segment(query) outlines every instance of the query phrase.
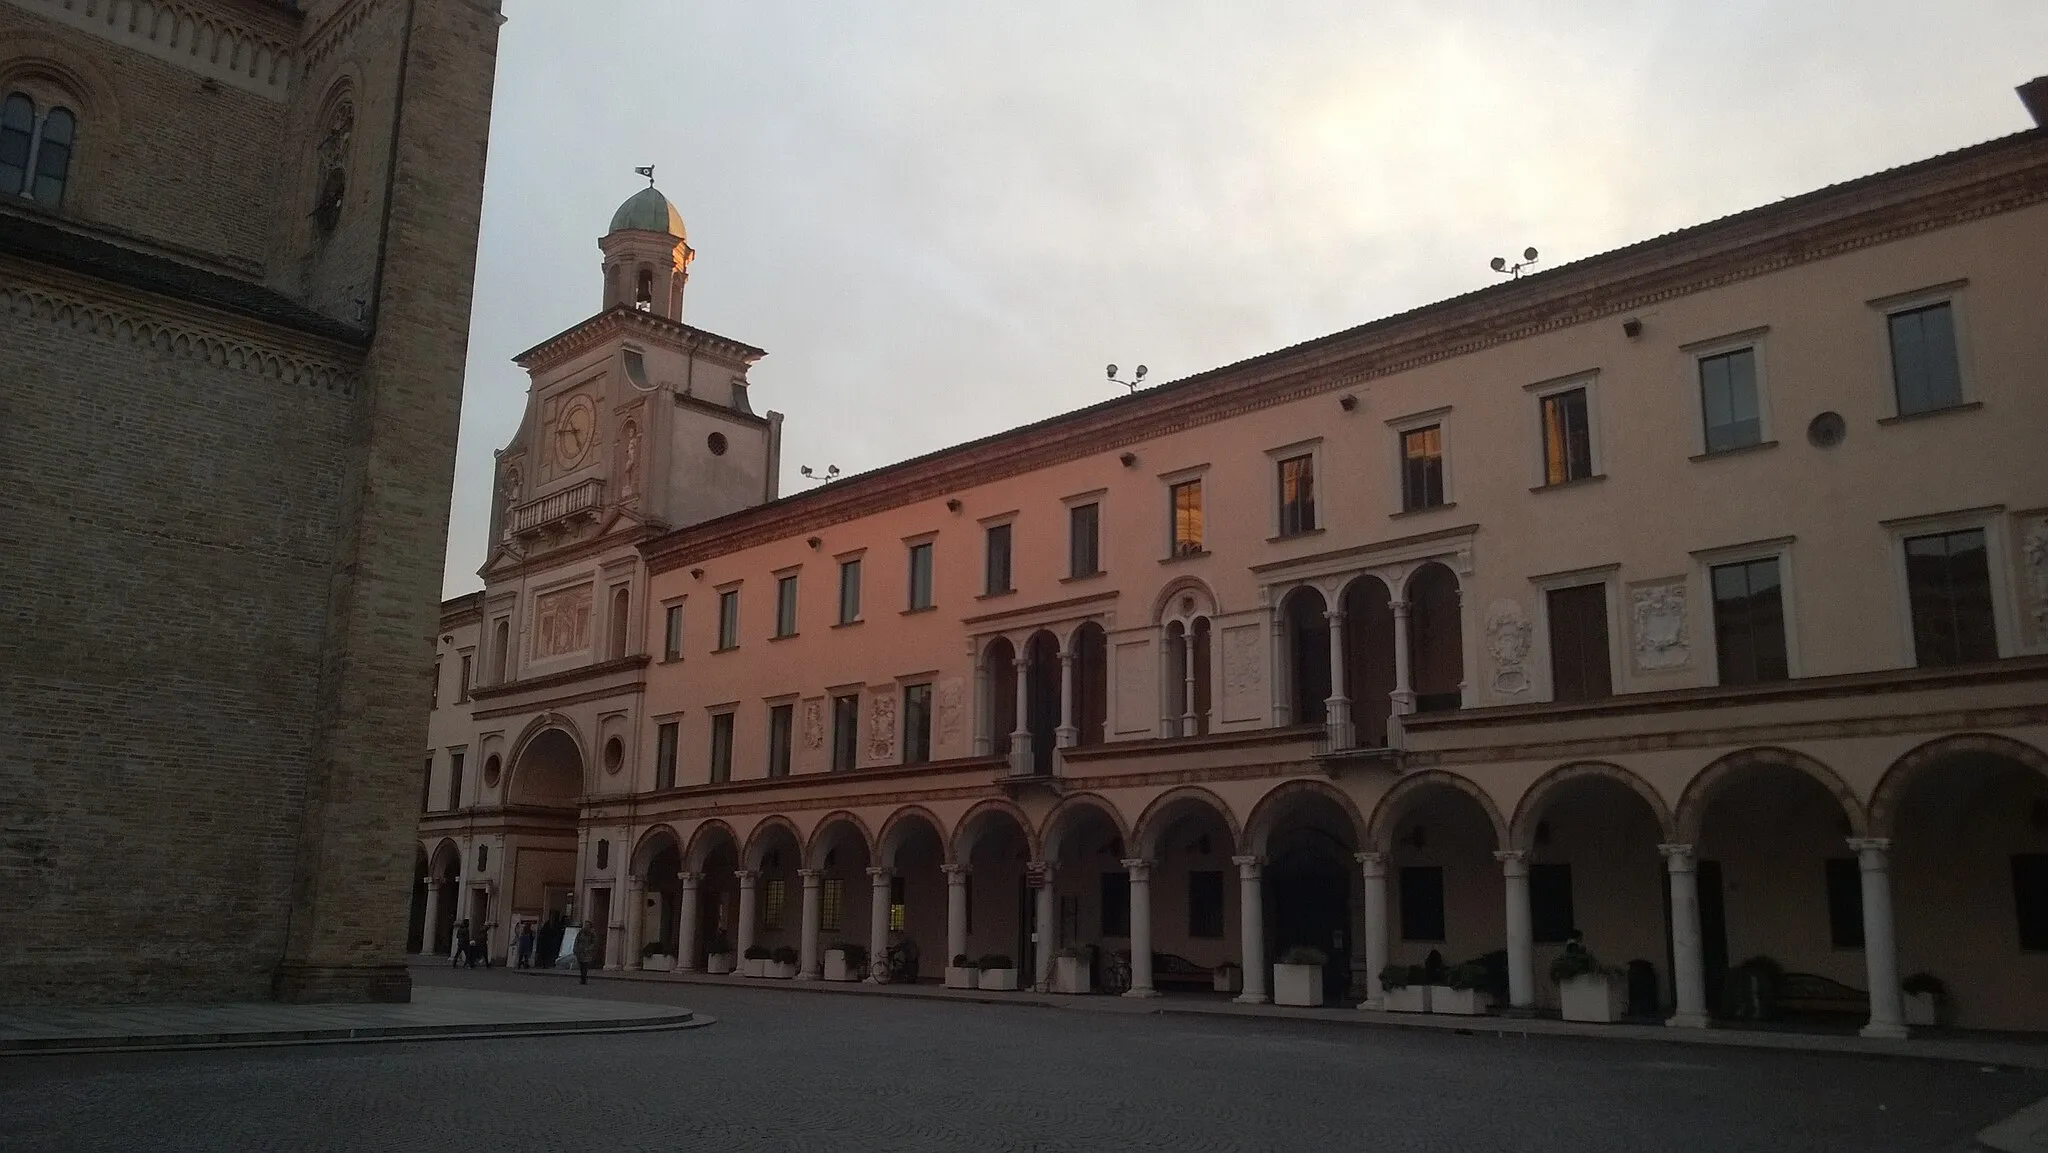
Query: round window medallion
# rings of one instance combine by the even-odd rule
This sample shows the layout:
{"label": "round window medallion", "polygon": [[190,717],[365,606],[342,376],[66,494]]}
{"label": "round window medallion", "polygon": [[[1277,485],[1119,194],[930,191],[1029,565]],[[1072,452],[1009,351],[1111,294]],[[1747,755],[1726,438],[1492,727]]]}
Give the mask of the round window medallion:
{"label": "round window medallion", "polygon": [[1832,411],[1826,411],[1813,418],[1807,429],[1807,436],[1810,443],[1817,447],[1828,448],[1838,445],[1846,436],[1846,423],[1840,414]]}
{"label": "round window medallion", "polygon": [[484,767],[483,780],[486,787],[496,788],[501,775],[501,760],[498,755],[494,754],[487,758]]}
{"label": "round window medallion", "polygon": [[605,744],[603,750],[603,759],[607,773],[617,773],[623,765],[623,743],[618,737],[612,737]]}
{"label": "round window medallion", "polygon": [[707,447],[714,456],[723,456],[727,450],[728,444],[726,436],[719,432],[711,432],[707,438]]}

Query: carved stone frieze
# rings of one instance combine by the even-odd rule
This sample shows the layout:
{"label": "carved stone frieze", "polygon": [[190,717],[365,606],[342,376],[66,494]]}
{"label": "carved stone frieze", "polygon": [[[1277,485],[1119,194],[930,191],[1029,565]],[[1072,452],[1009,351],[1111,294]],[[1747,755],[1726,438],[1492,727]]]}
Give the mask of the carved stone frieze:
{"label": "carved stone frieze", "polygon": [[896,748],[896,700],[893,693],[883,692],[871,695],[869,735],[869,752],[871,761],[885,762],[894,759]]}
{"label": "carved stone frieze", "polygon": [[1502,695],[1515,695],[1530,691],[1531,680],[1526,668],[1531,645],[1531,626],[1518,601],[1503,599],[1494,602],[1489,608],[1485,622],[1486,647],[1494,666],[1490,681],[1493,692]]}
{"label": "carved stone frieze", "polygon": [[1633,587],[1630,592],[1634,662],[1639,671],[1655,672],[1683,668],[1691,662],[1686,619],[1687,587],[1683,579]]}
{"label": "carved stone frieze", "polygon": [[957,742],[963,725],[965,692],[963,678],[951,677],[939,682],[937,693],[937,736],[940,747],[949,749]]}

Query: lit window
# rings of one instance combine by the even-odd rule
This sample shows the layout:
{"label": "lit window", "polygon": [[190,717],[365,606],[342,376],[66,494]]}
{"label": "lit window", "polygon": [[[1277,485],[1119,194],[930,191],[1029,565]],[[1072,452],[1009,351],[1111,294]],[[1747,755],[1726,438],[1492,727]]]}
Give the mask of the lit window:
{"label": "lit window", "polygon": [[822,879],[820,890],[820,930],[824,932],[840,932],[843,927],[845,881],[837,878]]}
{"label": "lit window", "polygon": [[1170,491],[1170,499],[1172,520],[1172,555],[1181,556],[1199,553],[1203,548],[1203,515],[1201,481],[1193,480],[1172,485]]}
{"label": "lit window", "polygon": [[1543,396],[1541,403],[1545,471],[1544,482],[1548,485],[1556,485],[1593,476],[1590,428],[1587,393],[1584,388],[1575,388]]}
{"label": "lit window", "polygon": [[1279,533],[1284,536],[1312,531],[1316,526],[1316,515],[1313,458],[1310,454],[1282,460],[1278,463],[1279,481]]}
{"label": "lit window", "polygon": [[1441,506],[1445,504],[1441,425],[1432,425],[1405,431],[1401,434],[1403,506],[1404,511],[1414,511]]}
{"label": "lit window", "polygon": [[766,881],[763,887],[762,929],[773,931],[782,929],[783,914],[787,897],[787,882],[780,878],[771,878]]}
{"label": "lit window", "polygon": [[907,924],[905,893],[905,880],[901,875],[890,878],[890,903],[888,919],[888,927],[890,931],[903,931]]}

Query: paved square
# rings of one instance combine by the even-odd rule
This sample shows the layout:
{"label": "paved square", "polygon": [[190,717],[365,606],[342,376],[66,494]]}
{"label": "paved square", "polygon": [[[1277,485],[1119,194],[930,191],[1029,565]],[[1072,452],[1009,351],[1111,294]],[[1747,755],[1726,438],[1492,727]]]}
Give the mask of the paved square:
{"label": "paved square", "polygon": [[[630,986],[633,1000],[677,1002],[720,1019],[716,1026],[687,1032],[87,1057],[14,1058],[0,1064],[0,1147],[9,1150],[445,1150],[452,1148],[674,1150],[1496,1150],[1962,1150],[1975,1130],[2048,1094],[2048,1073],[1986,1072],[1970,1065],[1558,1038],[1524,1040],[1286,1022],[1122,1014],[646,983]],[[438,984],[619,997],[616,982],[577,985],[513,973],[418,974]]]}

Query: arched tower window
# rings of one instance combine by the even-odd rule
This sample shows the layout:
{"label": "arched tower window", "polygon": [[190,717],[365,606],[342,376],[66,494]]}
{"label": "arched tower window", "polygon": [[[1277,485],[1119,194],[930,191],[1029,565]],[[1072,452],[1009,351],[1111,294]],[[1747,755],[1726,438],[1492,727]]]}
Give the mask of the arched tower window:
{"label": "arched tower window", "polygon": [[72,110],[58,105],[39,110],[33,96],[17,90],[0,102],[0,193],[19,195],[51,207],[61,206],[69,177],[70,162],[75,142],[76,118]]}
{"label": "arched tower window", "polygon": [[638,271],[635,298],[635,307],[641,311],[653,311],[654,274],[652,269],[643,267]]}
{"label": "arched tower window", "polygon": [[316,197],[312,214],[315,224],[323,235],[332,232],[338,225],[344,204],[347,188],[347,166],[355,119],[352,100],[345,85],[336,89],[329,97],[321,121],[321,136],[316,149]]}

